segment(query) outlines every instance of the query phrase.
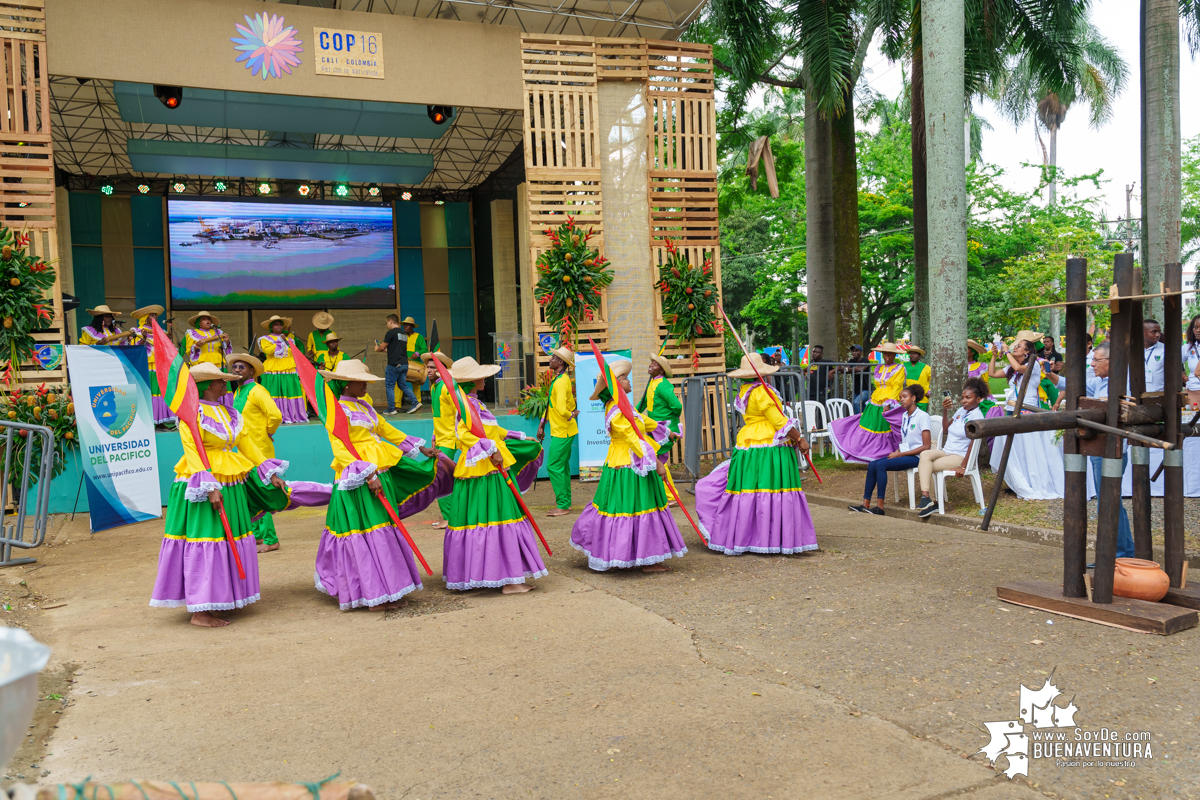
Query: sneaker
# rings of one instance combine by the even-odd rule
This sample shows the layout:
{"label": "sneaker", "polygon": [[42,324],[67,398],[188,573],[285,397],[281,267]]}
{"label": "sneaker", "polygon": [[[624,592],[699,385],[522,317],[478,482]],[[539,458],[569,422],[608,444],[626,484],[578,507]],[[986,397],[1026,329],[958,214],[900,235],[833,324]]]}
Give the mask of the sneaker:
{"label": "sneaker", "polygon": [[394,409],[390,409],[380,413],[387,416],[393,416],[398,415],[398,411]]}
{"label": "sneaker", "polygon": [[920,517],[924,518],[932,515],[937,510],[937,506],[928,496],[923,496],[918,503],[917,511]]}
{"label": "sneaker", "polygon": [[423,406],[423,403],[418,402],[406,411],[407,414],[412,414]]}
{"label": "sneaker", "polygon": [[869,508],[862,504],[854,506],[848,506],[848,510],[853,511],[851,512],[865,513],[869,512]]}
{"label": "sneaker", "polygon": [[882,516],[886,515],[884,509],[877,507],[868,509],[868,512],[874,515]]}

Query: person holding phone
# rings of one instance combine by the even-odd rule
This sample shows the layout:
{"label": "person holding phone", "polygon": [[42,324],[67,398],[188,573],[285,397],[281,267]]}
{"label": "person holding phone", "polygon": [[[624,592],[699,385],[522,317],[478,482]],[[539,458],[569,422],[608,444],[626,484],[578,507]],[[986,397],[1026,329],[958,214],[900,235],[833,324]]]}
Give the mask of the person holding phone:
{"label": "person holding phone", "polygon": [[938,508],[929,495],[933,472],[953,470],[955,475],[962,476],[965,472],[971,440],[966,437],[965,426],[968,421],[984,419],[983,412],[979,410],[979,403],[991,393],[980,378],[968,378],[964,383],[961,395],[961,407],[950,416],[952,402],[948,391],[943,392],[942,407],[943,430],[947,432],[945,442],[941,449],[929,449],[920,453],[918,468],[922,494],[918,504],[918,515],[927,518]]}
{"label": "person holding phone", "polygon": [[387,401],[387,410],[383,413],[388,416],[394,416],[398,414],[395,403],[395,387],[399,384],[405,402],[408,406],[407,413],[412,413],[421,407],[421,403],[417,400],[407,379],[408,367],[408,337],[401,327],[400,319],[397,314],[389,314],[386,319],[387,330],[382,344],[376,339],[375,352],[387,352],[387,364],[385,372],[385,394]]}

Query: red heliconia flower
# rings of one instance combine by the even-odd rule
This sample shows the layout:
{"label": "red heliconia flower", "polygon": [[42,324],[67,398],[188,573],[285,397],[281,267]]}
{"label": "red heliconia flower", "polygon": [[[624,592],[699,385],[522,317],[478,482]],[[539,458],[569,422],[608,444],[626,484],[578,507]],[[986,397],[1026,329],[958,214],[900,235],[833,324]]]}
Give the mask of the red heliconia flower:
{"label": "red heliconia flower", "polygon": [[43,305],[39,304],[34,304],[34,307],[37,311],[37,317],[42,318],[48,321],[52,321],[52,316],[46,309]]}
{"label": "red heliconia flower", "polygon": [[36,392],[38,396],[43,396],[48,393],[48,390],[45,383],[43,383],[38,386]]}
{"label": "red heliconia flower", "polygon": [[723,336],[724,332],[723,322],[721,320],[717,320],[716,325],[716,333]]}
{"label": "red heliconia flower", "polygon": [[567,225],[568,229],[574,229],[575,223],[574,216],[568,215]]}
{"label": "red heliconia flower", "polygon": [[47,268],[47,264],[41,261],[39,261],[30,267],[32,272],[43,272]]}
{"label": "red heliconia flower", "polygon": [[673,255],[676,253],[676,248],[673,242],[670,238],[667,238],[665,246],[668,252]]}
{"label": "red heliconia flower", "polygon": [[18,248],[24,248],[28,245],[30,238],[28,234],[20,233],[15,238],[15,243]]}

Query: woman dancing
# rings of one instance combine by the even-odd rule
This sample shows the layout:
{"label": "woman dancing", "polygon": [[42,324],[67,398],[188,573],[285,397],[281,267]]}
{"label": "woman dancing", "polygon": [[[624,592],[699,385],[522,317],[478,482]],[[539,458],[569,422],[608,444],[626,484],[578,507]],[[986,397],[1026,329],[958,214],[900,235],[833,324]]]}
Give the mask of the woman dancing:
{"label": "woman dancing", "polygon": [[307,422],[307,413],[301,384],[297,375],[295,360],[296,344],[293,334],[284,331],[291,326],[292,319],[274,315],[260,324],[269,332],[258,338],[257,344],[264,356],[264,371],[259,380],[274,399],[283,417],[284,425]]}
{"label": "woman dancing", "polygon": [[901,415],[899,395],[906,382],[905,365],[896,363],[896,356],[900,351],[894,343],[884,342],[873,349],[883,358],[883,363],[875,366],[872,372],[875,388],[861,414],[833,420],[830,425],[831,435],[845,461],[867,463],[886,456],[894,450],[899,438],[898,426]]}

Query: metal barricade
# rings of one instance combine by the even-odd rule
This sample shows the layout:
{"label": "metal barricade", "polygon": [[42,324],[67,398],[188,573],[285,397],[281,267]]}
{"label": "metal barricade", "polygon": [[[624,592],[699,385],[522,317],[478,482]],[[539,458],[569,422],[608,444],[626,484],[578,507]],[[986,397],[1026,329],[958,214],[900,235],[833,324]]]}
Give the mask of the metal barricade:
{"label": "metal barricade", "polygon": [[[51,477],[54,464],[54,439],[52,431],[46,427],[2,420],[0,428],[4,433],[4,463],[3,480],[0,484],[0,508],[4,509],[3,528],[0,532],[0,567],[33,563],[37,560],[29,557],[13,558],[13,549],[26,550],[35,548],[44,543],[47,529]],[[30,538],[26,541],[31,464],[37,460],[36,491],[32,514],[32,529]],[[24,452],[19,471],[19,483],[13,471],[16,466],[14,449],[23,430],[25,433]],[[9,513],[9,502],[16,504],[13,513]]]}

